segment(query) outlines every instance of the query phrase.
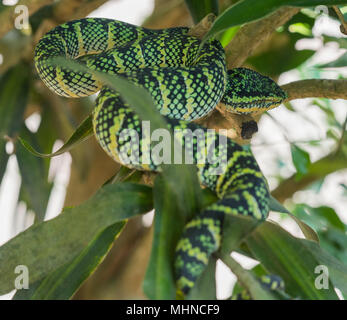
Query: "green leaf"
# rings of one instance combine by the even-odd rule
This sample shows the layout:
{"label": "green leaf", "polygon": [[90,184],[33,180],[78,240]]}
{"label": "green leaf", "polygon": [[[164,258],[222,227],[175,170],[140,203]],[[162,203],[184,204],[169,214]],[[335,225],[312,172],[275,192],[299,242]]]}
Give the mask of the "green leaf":
{"label": "green leaf", "polygon": [[341,230],[341,231],[345,231],[346,230],[346,226],[345,225],[340,219],[333,208],[326,206],[321,206],[317,207],[309,207],[309,211],[311,214],[323,219],[328,222],[329,227],[334,227]]}
{"label": "green leaf", "polygon": [[42,280],[36,283],[27,290],[21,290],[16,293],[13,299],[16,300],[64,300],[71,298],[73,295],[87,278],[92,274],[110,250],[115,239],[123,229],[125,222],[120,222],[108,227],[95,237],[82,251],[79,255],[70,262],[64,265],[51,273]]}
{"label": "green leaf", "polygon": [[[329,289],[318,289],[314,286],[317,275],[315,272],[315,268],[322,263],[322,259],[327,255],[316,243],[309,240],[295,238],[286,231],[274,223],[266,222],[261,225],[246,239],[246,243],[253,254],[261,263],[269,273],[276,274],[282,277],[286,285],[286,290],[293,298],[310,299],[314,300],[331,299],[338,299],[330,280],[329,278]],[[330,267],[341,270],[347,270],[345,266],[342,266],[335,261],[326,259],[324,261],[330,269]],[[347,272],[339,280],[345,283]]]}
{"label": "green leaf", "polygon": [[306,7],[310,7],[320,5],[332,5],[345,4],[345,0],[261,0],[263,1],[255,0],[244,0],[238,2],[226,10],[217,18],[209,31],[204,37],[204,41],[211,37],[215,36],[221,32],[231,27],[239,25],[259,19],[270,14],[281,7],[285,6]]}
{"label": "green leaf", "polygon": [[277,201],[274,197],[270,196],[270,198],[269,209],[273,211],[284,213],[288,214],[298,225],[303,233],[306,239],[311,240],[317,242],[319,242],[319,238],[316,232],[311,227],[294,215],[287,210],[281,203]]}
{"label": "green leaf", "polygon": [[47,158],[59,155],[64,153],[68,151],[72,148],[77,144],[87,139],[93,135],[92,116],[93,115],[89,115],[78,127],[68,140],[60,149],[55,152],[48,154],[44,154],[37,151],[24,139],[20,137],[18,137],[19,140],[26,149],[34,155],[41,157]]}
{"label": "green leaf", "polygon": [[196,214],[202,210],[203,199],[202,198],[203,196],[199,181],[197,174],[197,170],[195,165],[164,165],[162,174],[165,179],[165,182],[169,185],[172,195],[177,199],[177,203],[182,214],[183,219],[187,221],[193,218]]}
{"label": "green leaf", "polygon": [[345,53],[337,59],[329,63],[324,64],[316,66],[319,68],[333,68],[346,67],[347,65],[347,53]]}
{"label": "green leaf", "polygon": [[5,135],[11,136],[19,130],[23,123],[23,115],[27,102],[29,86],[29,69],[28,65],[22,63],[8,70],[0,79],[0,133],[2,138]]}
{"label": "green leaf", "polygon": [[213,255],[209,260],[209,262],[206,268],[200,277],[195,285],[189,293],[186,300],[216,300],[216,279],[215,279],[217,259]]}
{"label": "green leaf", "polygon": [[233,38],[239,29],[241,27],[237,26],[236,27],[232,27],[228,29],[221,35],[220,40],[221,43],[224,48],[226,47]]}
{"label": "green leaf", "polygon": [[163,174],[156,177],[153,193],[154,197],[155,216],[154,221],[154,234],[151,255],[144,282],[143,287],[145,294],[151,299],[175,299],[176,293],[173,268],[175,249],[185,224],[188,220],[200,211],[201,205],[201,191],[197,176],[195,167],[171,165],[172,166],[164,166]]}
{"label": "green leaf", "polygon": [[334,209],[326,206],[314,207],[304,204],[297,204],[294,210],[294,213],[304,220],[316,227],[317,229],[336,228],[344,232],[346,228],[344,223],[340,219],[336,213]]}
{"label": "green leaf", "polygon": [[314,54],[315,50],[296,50],[295,46],[297,42],[302,39],[313,38],[308,35],[303,35],[296,32],[292,32],[299,23],[304,24],[308,30],[312,29],[315,20],[299,12],[290,19],[286,24],[281,27],[281,31],[274,32],[269,40],[269,41],[264,42],[263,46],[259,47],[258,51],[247,59],[247,63],[251,64],[257,71],[272,77],[277,77],[284,72],[298,67]]}
{"label": "green leaf", "polygon": [[[135,172],[139,172],[138,171],[128,168],[124,166],[121,166],[117,173],[113,176],[107,181],[103,184],[105,185],[109,183],[118,183],[123,182],[130,178]],[[136,182],[138,182],[137,180]]]}
{"label": "green leaf", "polygon": [[[268,49],[250,57],[247,59],[247,63],[251,64],[258,72],[263,73],[271,77],[278,77],[282,73],[297,68],[311,57],[312,57],[315,52],[314,50],[295,50],[296,41],[302,38],[297,34],[291,34],[288,32],[281,32],[283,33],[274,34],[272,40]],[[271,43],[277,44],[272,46]]]}
{"label": "green leaf", "polygon": [[36,224],[18,235],[0,247],[0,268],[1,272],[0,283],[0,294],[4,294],[14,289],[14,280],[17,276],[14,272],[16,265],[27,265],[30,275],[30,283],[34,283],[65,264],[70,262],[78,254],[103,230],[109,226],[139,214],[147,212],[153,208],[151,187],[128,183],[114,184],[110,184],[99,189],[95,195],[79,206],[72,208],[65,208],[59,216],[51,220]]}
{"label": "green leaf", "polygon": [[223,230],[222,241],[220,250],[222,253],[229,254],[234,250],[238,248],[240,244],[258,225],[262,223],[262,222],[247,216],[236,216],[226,215],[224,220],[223,226]]}
{"label": "green leaf", "polygon": [[347,49],[347,39],[345,38],[340,38],[331,36],[323,35],[322,35],[324,43],[324,44],[328,42],[337,42],[339,44],[340,48]]}
{"label": "green leaf", "polygon": [[347,252],[345,248],[347,241],[347,235],[346,233],[334,228],[331,228],[326,230],[320,231],[320,240],[321,238],[320,244],[323,249],[346,265],[347,265]]}
{"label": "green leaf", "polygon": [[5,136],[13,138],[21,128],[24,122],[23,116],[26,106],[28,97],[30,76],[29,78],[30,69],[28,65],[23,63],[21,63],[16,66],[8,70],[5,74],[0,77],[0,183],[6,168],[7,162],[9,156],[5,149],[7,141],[5,140]]}
{"label": "green leaf", "polygon": [[212,13],[216,15],[217,16],[219,12],[218,5],[218,0],[185,0],[185,2],[187,6],[195,24],[202,20],[207,14]]}
{"label": "green leaf", "polygon": [[[48,166],[45,166],[44,159],[35,157],[28,153],[23,146],[17,144],[16,153],[19,168],[22,180],[21,189],[21,196],[27,204],[28,208],[32,209],[35,213],[38,221],[43,221],[45,214],[51,190],[53,184],[48,181]],[[31,132],[25,127],[21,131],[21,135],[27,138],[27,140],[32,141],[32,144],[38,145],[36,135]]]}
{"label": "green leaf", "polygon": [[0,184],[1,182],[3,177],[6,170],[7,164],[9,157],[9,156],[6,151],[6,142],[4,139],[0,139]]}
{"label": "green leaf", "polygon": [[297,171],[296,178],[298,180],[300,180],[306,173],[307,175],[309,165],[311,164],[310,157],[309,153],[295,145],[296,144],[291,144],[291,150],[292,160],[294,165]]}
{"label": "green leaf", "polygon": [[347,295],[347,265],[343,264],[338,260],[322,249],[316,244],[312,242],[305,241],[305,245],[310,251],[314,256],[320,265],[324,265],[328,267],[330,279],[334,286],[340,289],[342,294],[345,296]]}
{"label": "green leaf", "polygon": [[176,291],[175,287],[174,272],[173,268],[175,247],[184,226],[184,220],[180,213],[178,203],[171,191],[169,186],[161,176],[158,176],[155,181],[154,192],[155,217],[154,220],[154,234],[150,260],[143,284],[143,289],[148,298],[153,299],[174,299]]}

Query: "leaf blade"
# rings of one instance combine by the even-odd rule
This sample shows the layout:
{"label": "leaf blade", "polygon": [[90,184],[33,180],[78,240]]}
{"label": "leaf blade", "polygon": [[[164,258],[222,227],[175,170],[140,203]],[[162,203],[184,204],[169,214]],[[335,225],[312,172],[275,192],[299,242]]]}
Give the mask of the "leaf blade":
{"label": "leaf blade", "polygon": [[217,16],[219,11],[218,0],[185,0],[185,2],[193,19],[194,23],[197,23],[203,19],[207,14],[212,13],[216,15]]}
{"label": "leaf blade", "polygon": [[241,0],[224,11],[216,20],[209,31],[204,37],[204,41],[212,37],[229,28],[249,22],[258,20],[270,14],[281,7],[285,6],[304,7],[310,7],[320,5],[325,5],[329,6],[334,5],[345,4],[345,0],[265,0],[261,1],[257,0]]}
{"label": "leaf blade", "polygon": [[102,261],[111,248],[115,239],[122,230],[125,224],[124,222],[120,222],[106,228],[98,235],[70,262],[57,269],[41,280],[28,290],[17,291],[13,299],[14,300],[63,300],[70,299],[86,279],[94,272],[96,268]]}
{"label": "leaf blade", "polygon": [[36,224],[18,235],[0,247],[0,269],[3,275],[0,279],[0,295],[12,291],[15,277],[14,270],[17,265],[22,264],[29,268],[31,284],[52,272],[57,268],[70,261],[102,230],[111,225],[136,215],[150,211],[153,207],[152,202],[151,187],[129,183],[122,184],[107,185],[98,190],[96,194],[81,205],[73,208],[65,208],[59,216],[51,220]]}
{"label": "leaf blade", "polygon": [[254,256],[259,260],[269,273],[277,274],[282,277],[286,285],[286,290],[291,296],[303,299],[336,299],[338,298],[331,285],[329,290],[318,290],[314,285],[316,276],[314,272],[316,266],[320,264],[316,257],[306,244],[309,243],[318,248],[317,244],[309,240],[295,238],[286,231],[274,223],[269,222],[265,222],[254,231],[245,241]]}
{"label": "leaf blade", "polygon": [[85,119],[81,123],[65,144],[58,150],[52,153],[47,154],[41,153],[34,149],[24,138],[18,137],[18,139],[26,150],[27,150],[34,155],[39,157],[48,158],[63,154],[68,151],[72,148],[77,144],[84,141],[93,135],[92,118],[91,114]]}

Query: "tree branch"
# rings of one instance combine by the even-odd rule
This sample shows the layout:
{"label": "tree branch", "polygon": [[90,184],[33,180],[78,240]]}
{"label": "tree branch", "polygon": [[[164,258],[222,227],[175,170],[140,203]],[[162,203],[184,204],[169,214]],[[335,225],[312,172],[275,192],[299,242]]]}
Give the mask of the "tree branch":
{"label": "tree branch", "polygon": [[212,25],[216,18],[216,17],[213,13],[206,15],[199,23],[190,28],[188,35],[196,37],[200,39],[202,39],[204,36],[210,29]]}
{"label": "tree branch", "polygon": [[[230,69],[241,66],[244,62],[260,44],[266,40],[276,29],[285,23],[300,10],[296,8],[285,7],[276,11],[272,14],[262,19],[245,25],[241,27],[225,49],[227,66]],[[251,138],[252,132],[243,136],[242,135],[244,124],[251,123],[252,117],[243,115],[237,115],[226,112],[224,107],[220,104],[217,108],[218,110],[213,112],[210,116],[205,119],[202,119],[199,123],[209,127],[211,126],[215,129],[223,128],[224,129],[234,128],[234,132],[231,132],[228,136],[241,144],[249,143],[249,138]],[[257,121],[260,118],[258,114],[253,120]],[[221,121],[221,118],[225,118],[226,121]]]}
{"label": "tree branch", "polygon": [[292,197],[295,192],[304,189],[314,182],[325,177],[330,174],[339,170],[347,168],[347,162],[346,158],[341,153],[336,155],[332,154],[328,155],[311,164],[308,168],[308,173],[303,177],[299,180],[296,179],[296,174],[293,175],[279,184],[271,193],[278,201],[283,202],[288,198]]}
{"label": "tree branch", "polygon": [[287,22],[294,15],[299,12],[298,8],[285,7],[276,11],[272,14],[262,19],[245,25],[239,30],[225,49],[227,58],[227,65],[229,69],[241,66],[254,50],[257,47],[263,42],[279,27]]}
{"label": "tree branch", "polygon": [[296,99],[308,98],[313,97],[319,98],[340,99],[347,99],[347,80],[343,79],[336,80],[328,79],[310,79],[306,80],[301,80],[289,83],[282,86],[282,89],[287,92],[288,96],[285,102]]}
{"label": "tree branch", "polygon": [[344,34],[347,35],[347,23],[344,18],[344,16],[338,7],[339,6],[333,6],[333,8],[341,23],[340,27],[340,31]]}

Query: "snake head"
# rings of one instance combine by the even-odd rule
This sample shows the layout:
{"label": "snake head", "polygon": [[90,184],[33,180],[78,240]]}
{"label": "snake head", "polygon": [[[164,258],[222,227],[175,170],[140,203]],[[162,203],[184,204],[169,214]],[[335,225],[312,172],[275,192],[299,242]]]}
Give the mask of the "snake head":
{"label": "snake head", "polygon": [[225,106],[228,111],[241,114],[257,113],[266,111],[276,107],[282,103],[287,98],[287,94],[273,80],[266,76],[264,76],[255,71],[245,68],[235,68],[227,71],[227,81],[225,93],[221,101]]}

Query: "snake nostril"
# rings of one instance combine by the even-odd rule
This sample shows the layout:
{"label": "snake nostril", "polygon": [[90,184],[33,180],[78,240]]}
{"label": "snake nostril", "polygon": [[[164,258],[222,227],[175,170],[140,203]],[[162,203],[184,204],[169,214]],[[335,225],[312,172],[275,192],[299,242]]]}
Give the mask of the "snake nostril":
{"label": "snake nostril", "polygon": [[255,133],[258,131],[258,127],[256,121],[252,120],[250,121],[244,122],[242,123],[241,132],[241,137],[244,139],[251,139],[254,133]]}

